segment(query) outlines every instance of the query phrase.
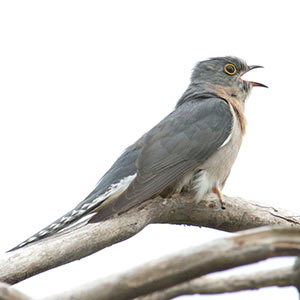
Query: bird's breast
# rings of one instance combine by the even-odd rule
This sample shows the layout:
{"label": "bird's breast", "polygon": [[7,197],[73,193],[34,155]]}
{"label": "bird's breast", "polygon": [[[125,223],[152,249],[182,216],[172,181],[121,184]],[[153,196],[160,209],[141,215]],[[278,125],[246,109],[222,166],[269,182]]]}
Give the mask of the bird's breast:
{"label": "bird's breast", "polygon": [[187,174],[184,177],[177,187],[177,192],[185,186],[189,185],[188,189],[194,190],[196,194],[196,199],[200,201],[204,196],[214,188],[222,189],[229,175],[230,171],[239,151],[242,140],[243,135],[240,123],[239,118],[231,106],[231,110],[233,115],[233,124],[231,133],[224,143],[220,146],[218,150],[203,163],[197,167],[194,171]]}

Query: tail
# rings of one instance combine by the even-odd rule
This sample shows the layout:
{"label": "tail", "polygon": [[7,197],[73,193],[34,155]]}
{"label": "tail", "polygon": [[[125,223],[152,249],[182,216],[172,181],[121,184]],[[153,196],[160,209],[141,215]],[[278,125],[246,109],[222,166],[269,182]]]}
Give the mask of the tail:
{"label": "tail", "polygon": [[[35,234],[23,242],[8,251],[9,252],[23,247],[34,242],[38,241],[50,236],[76,222],[83,217],[91,213],[103,203],[121,194],[129,185],[136,175],[135,170],[135,160],[137,155],[137,151],[130,148],[128,148],[120,158],[116,162],[113,166],[104,176],[99,182],[93,191],[81,202],[72,210]],[[132,158],[128,160],[128,155],[132,155]],[[128,168],[128,162],[130,163]]]}
{"label": "tail", "polygon": [[6,252],[10,252],[23,247],[34,242],[38,241],[50,236],[74,223],[83,217],[89,214],[106,199],[102,197],[96,197],[90,198],[88,197],[80,203],[72,210],[38,232],[15,247]]}

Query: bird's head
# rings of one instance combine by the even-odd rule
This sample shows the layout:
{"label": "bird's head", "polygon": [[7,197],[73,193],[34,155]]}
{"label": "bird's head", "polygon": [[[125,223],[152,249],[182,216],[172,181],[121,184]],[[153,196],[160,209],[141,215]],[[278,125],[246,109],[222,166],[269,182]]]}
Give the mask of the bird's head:
{"label": "bird's head", "polygon": [[228,56],[226,57],[218,57],[199,62],[194,68],[191,79],[191,84],[198,86],[203,89],[221,96],[225,94],[231,97],[236,97],[241,100],[245,101],[253,86],[268,87],[264,85],[256,82],[243,80],[242,76],[249,71],[256,68],[261,68],[261,66],[255,65],[249,66],[242,60],[235,57]]}

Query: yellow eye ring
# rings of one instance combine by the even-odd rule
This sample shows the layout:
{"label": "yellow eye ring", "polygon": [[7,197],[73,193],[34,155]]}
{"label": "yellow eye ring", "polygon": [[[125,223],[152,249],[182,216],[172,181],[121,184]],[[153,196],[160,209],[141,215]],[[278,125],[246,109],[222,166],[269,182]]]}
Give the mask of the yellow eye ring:
{"label": "yellow eye ring", "polygon": [[226,64],[224,67],[225,74],[226,73],[230,75],[234,75],[236,73],[236,69],[235,65],[231,64]]}

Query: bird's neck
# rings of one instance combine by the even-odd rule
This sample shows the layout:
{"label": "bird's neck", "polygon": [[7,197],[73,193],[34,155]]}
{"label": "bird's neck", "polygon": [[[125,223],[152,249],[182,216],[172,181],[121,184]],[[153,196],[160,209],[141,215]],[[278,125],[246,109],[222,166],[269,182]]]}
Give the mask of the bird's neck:
{"label": "bird's neck", "polygon": [[237,94],[236,90],[230,87],[218,86],[215,87],[215,92],[217,96],[222,98],[226,100],[227,102],[231,104],[236,113],[238,117],[242,133],[243,134],[245,134],[247,122],[244,113],[244,109],[245,103],[241,96]]}
{"label": "bird's neck", "polygon": [[221,98],[230,103],[237,115],[241,128],[242,134],[245,134],[246,126],[247,122],[244,113],[244,105],[245,95],[240,95],[234,88],[221,86],[222,85],[211,85],[207,83],[205,85],[205,88],[203,88],[204,85],[192,83],[185,92],[177,103],[176,108],[186,102],[191,101],[204,99],[212,97],[217,97]]}

